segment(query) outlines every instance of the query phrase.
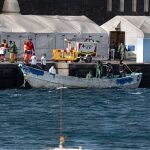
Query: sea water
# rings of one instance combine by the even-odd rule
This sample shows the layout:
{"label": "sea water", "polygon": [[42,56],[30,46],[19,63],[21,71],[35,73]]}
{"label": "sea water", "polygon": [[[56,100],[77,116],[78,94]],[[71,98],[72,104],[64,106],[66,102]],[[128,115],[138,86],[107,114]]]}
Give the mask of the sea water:
{"label": "sea water", "polygon": [[23,89],[1,90],[0,93],[0,150],[45,150],[51,147],[56,147],[59,145],[60,123],[60,114],[62,114],[62,131],[65,138],[64,147],[76,147],[81,146],[85,149],[92,150],[150,150],[150,89],[144,89],[140,88],[131,90],[129,89],[124,90],[118,89],[107,89],[99,90],[85,89],[75,90],[63,89],[63,98],[60,98],[60,90],[36,89],[29,89],[27,90]]}

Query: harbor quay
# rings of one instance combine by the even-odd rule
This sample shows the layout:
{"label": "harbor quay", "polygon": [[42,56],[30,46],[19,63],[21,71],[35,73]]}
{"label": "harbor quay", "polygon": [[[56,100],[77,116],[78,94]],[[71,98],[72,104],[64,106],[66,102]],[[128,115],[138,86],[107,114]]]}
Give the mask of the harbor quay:
{"label": "harbor quay", "polygon": [[[83,62],[73,63],[60,62],[48,61],[46,67],[47,72],[52,65],[55,66],[56,70],[57,73],[61,75],[71,76],[82,77],[82,78],[86,77],[86,74],[90,71],[92,72],[92,76],[95,77],[96,75],[96,62],[88,63]],[[24,79],[23,74],[18,66],[19,63],[23,63],[22,62],[12,63],[6,62],[2,62],[4,63],[0,63],[0,89],[20,88],[22,88],[22,86],[24,83]],[[148,62],[147,64],[141,63],[137,63],[133,60],[125,60],[124,63],[126,65],[126,69],[127,73],[136,72],[142,72],[143,74],[141,82],[139,87],[144,88],[149,88],[150,86],[150,65]],[[107,63],[111,63],[113,67],[113,74],[115,75],[119,74],[118,68],[119,66],[119,60],[116,60],[112,61],[103,61],[103,76],[107,75],[106,74],[106,71],[105,66]],[[40,70],[41,67],[40,62],[39,63],[38,61],[37,66]],[[27,82],[26,88],[30,87]]]}

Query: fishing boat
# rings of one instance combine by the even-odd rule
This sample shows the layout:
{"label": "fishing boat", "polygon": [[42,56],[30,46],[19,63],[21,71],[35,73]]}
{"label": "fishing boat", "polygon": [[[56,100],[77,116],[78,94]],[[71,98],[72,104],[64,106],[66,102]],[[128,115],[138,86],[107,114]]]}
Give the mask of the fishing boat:
{"label": "fishing boat", "polygon": [[111,78],[106,77],[98,78],[94,77],[90,78],[81,78],[73,76],[65,76],[57,74],[51,74],[47,71],[45,71],[28,66],[27,66],[23,64],[19,64],[19,66],[24,75],[24,79],[34,88],[46,88],[55,89],[59,87],[74,88],[100,88],[98,89],[107,88],[138,88],[141,81],[142,75],[142,73],[139,73],[133,72],[130,74],[126,74],[125,76],[121,77],[120,77],[117,75]]}

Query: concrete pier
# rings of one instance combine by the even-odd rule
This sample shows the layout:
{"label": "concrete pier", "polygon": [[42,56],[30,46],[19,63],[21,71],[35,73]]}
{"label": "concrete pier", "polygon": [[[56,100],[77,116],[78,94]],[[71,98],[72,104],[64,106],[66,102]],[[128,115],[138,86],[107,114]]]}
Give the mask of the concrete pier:
{"label": "concrete pier", "polygon": [[[13,88],[20,88],[24,81],[23,75],[19,67],[18,66],[19,62],[15,64],[5,63],[1,63],[0,66],[0,89]],[[65,75],[81,77],[86,77],[86,75],[90,70],[92,73],[94,77],[96,74],[95,68],[96,64],[97,63],[71,63],[59,62],[55,62],[49,61],[47,64],[47,71],[50,67],[50,66],[54,65],[58,74]],[[142,81],[141,82],[140,87],[145,88],[150,88],[150,64],[138,64],[133,61],[126,61],[124,62],[131,70],[132,71],[141,72],[143,73]],[[111,63],[113,66],[114,74],[118,74],[118,61],[111,61]],[[105,66],[103,74],[105,75],[106,73]],[[104,61],[104,64],[108,63],[108,61]],[[38,63],[39,68],[40,67],[40,63]],[[129,69],[128,72],[130,72],[130,71]]]}

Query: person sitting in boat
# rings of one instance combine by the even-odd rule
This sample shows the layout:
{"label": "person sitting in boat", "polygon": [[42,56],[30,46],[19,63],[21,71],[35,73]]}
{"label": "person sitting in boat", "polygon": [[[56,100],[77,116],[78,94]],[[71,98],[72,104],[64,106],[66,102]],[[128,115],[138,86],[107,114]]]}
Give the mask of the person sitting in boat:
{"label": "person sitting in boat", "polygon": [[123,62],[122,61],[121,59],[119,66],[119,73],[120,77],[124,77],[125,75],[125,70],[126,68]]}
{"label": "person sitting in boat", "polygon": [[87,79],[89,79],[93,77],[92,74],[92,72],[90,70],[89,72],[86,76]]}
{"label": "person sitting in boat", "polygon": [[30,61],[32,62],[30,62],[32,67],[34,68],[38,67],[36,66],[37,64],[37,58],[34,52],[33,55],[32,54]]}
{"label": "person sitting in boat", "polygon": [[51,66],[49,70],[50,75],[53,75],[54,78],[56,74],[56,70],[54,66]]}
{"label": "person sitting in boat", "polygon": [[112,78],[113,76],[113,67],[111,63],[107,63],[106,66],[106,73],[108,78]]}
{"label": "person sitting in boat", "polygon": [[103,63],[99,60],[96,65],[96,78],[102,78],[103,68]]}

